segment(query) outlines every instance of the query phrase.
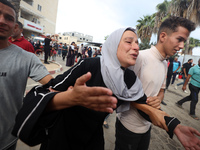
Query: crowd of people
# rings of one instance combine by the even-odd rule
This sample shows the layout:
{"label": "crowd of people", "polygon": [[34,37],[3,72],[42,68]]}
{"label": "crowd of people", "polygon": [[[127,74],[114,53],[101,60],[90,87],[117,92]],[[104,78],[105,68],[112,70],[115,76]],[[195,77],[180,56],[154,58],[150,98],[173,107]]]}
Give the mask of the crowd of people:
{"label": "crowd of people", "polygon": [[[79,46],[74,42],[71,43],[71,45],[64,43],[52,42],[49,34],[47,34],[44,43],[44,47],[43,45],[39,40],[35,43],[33,43],[34,51],[35,49],[35,54],[38,56],[42,55],[42,57],[44,52],[45,54],[45,63],[48,64],[49,64],[47,60],[50,60],[55,61],[56,59],[56,57],[62,57],[63,62],[64,61],[66,60],[66,66],[70,66],[69,67],[73,66],[76,61],[77,63],[77,59],[83,59],[93,57],[97,57],[101,56],[101,50],[102,46],[101,46],[98,48],[96,47],[92,49],[93,48],[89,46],[85,46],[82,44]],[[31,44],[31,41],[30,42]],[[47,46],[48,45],[50,46]]]}
{"label": "crowd of people", "polygon": [[[93,53],[91,47],[77,46],[75,42],[68,45],[60,43],[59,46],[51,45],[51,36],[46,34],[44,49],[44,63],[48,64],[49,56],[51,54],[54,61],[58,57],[66,58],[66,64],[70,69],[54,78],[52,77],[36,55],[11,43],[14,41],[24,39],[19,36],[10,36],[22,32],[20,25],[16,20],[16,11],[12,4],[6,0],[0,0],[0,66],[1,70],[0,85],[0,149],[7,150],[15,150],[18,138],[30,146],[41,144],[40,150],[70,149],[71,150],[83,149],[92,150],[104,150],[104,141],[102,125],[106,117],[115,110],[117,113],[115,150],[148,150],[151,132],[151,123],[165,130],[172,139],[174,133],[186,150],[200,150],[200,132],[193,128],[182,125],[178,119],[174,117],[170,117],[167,113],[161,110],[160,104],[164,97],[164,93],[166,85],[167,66],[166,57],[171,56],[184,47],[184,43],[195,28],[194,23],[187,19],[179,17],[170,17],[163,22],[160,27],[158,33],[158,40],[156,45],[139,53],[139,45],[136,30],[130,27],[118,29],[111,34],[101,48]],[[190,115],[195,118],[195,107],[198,100],[198,95],[200,87],[200,59],[198,64],[190,68],[185,82],[182,89],[185,90],[190,77],[191,79],[189,86],[191,93],[187,98],[176,103],[180,106],[185,102],[191,100],[191,106]],[[36,81],[42,84],[34,87],[24,98],[24,93],[28,77],[30,77]],[[178,62],[172,67],[171,73],[176,73],[179,68],[173,68],[179,66]],[[82,58],[75,66],[74,63],[79,57]]]}
{"label": "crowd of people", "polygon": [[[183,103],[188,102],[186,101],[191,101],[190,106],[190,110],[189,115],[196,120],[199,120],[199,117],[195,114],[196,105],[198,102],[198,96],[200,88],[200,72],[199,68],[200,64],[200,58],[197,65],[193,64],[193,59],[188,59],[188,61],[181,66],[180,60],[179,62],[177,56],[175,57],[171,57],[167,59],[168,63],[168,68],[166,86],[166,88],[167,90],[171,82],[171,84],[174,88],[176,91],[178,88],[178,86],[183,85],[182,88],[183,92],[187,93],[189,92],[185,90],[189,82],[189,85],[190,95],[187,96],[178,101],[177,101],[176,105],[181,108],[182,108]],[[183,80],[183,81],[174,85],[174,83],[175,79],[180,80],[178,79]]]}

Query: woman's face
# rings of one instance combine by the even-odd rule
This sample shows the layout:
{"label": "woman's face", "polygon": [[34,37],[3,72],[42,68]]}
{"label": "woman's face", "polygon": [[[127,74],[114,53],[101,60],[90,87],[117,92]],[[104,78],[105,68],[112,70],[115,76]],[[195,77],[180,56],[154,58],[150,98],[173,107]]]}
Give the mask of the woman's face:
{"label": "woman's face", "polygon": [[130,66],[135,65],[137,57],[139,53],[139,48],[137,35],[133,32],[128,30],[124,32],[120,41],[117,51],[117,57],[121,65],[121,66],[126,68]]}

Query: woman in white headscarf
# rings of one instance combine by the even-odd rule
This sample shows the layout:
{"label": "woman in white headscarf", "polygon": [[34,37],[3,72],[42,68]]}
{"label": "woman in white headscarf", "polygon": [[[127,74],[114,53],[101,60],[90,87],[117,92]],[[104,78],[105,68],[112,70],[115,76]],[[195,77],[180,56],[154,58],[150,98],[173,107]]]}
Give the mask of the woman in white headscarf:
{"label": "woman in white headscarf", "polygon": [[[92,74],[91,79],[85,84],[88,86],[97,86],[106,87],[112,90],[113,94],[118,98],[118,104],[117,111],[120,112],[125,111],[130,109],[130,101],[146,101],[146,97],[143,91],[141,83],[133,71],[131,71],[128,67],[135,64],[139,52],[138,39],[134,29],[130,28],[123,28],[117,30],[111,34],[104,44],[102,50],[102,57],[90,58],[79,61],[75,66],[71,68],[63,74],[58,76],[47,84],[43,86],[35,86],[26,97],[23,106],[16,119],[16,123],[13,132],[14,135],[19,137],[21,140],[30,145],[41,144],[41,150],[69,149],[72,150],[104,150],[104,142],[102,125],[104,120],[108,113],[94,111],[81,106],[77,106],[68,107],[65,94],[66,90],[71,86],[74,86],[76,79],[88,72]],[[154,115],[168,115],[155,108]],[[61,91],[59,92],[50,92],[50,88],[56,91]],[[164,119],[160,122],[167,129],[166,125],[163,124]],[[51,111],[47,111],[51,105]]]}

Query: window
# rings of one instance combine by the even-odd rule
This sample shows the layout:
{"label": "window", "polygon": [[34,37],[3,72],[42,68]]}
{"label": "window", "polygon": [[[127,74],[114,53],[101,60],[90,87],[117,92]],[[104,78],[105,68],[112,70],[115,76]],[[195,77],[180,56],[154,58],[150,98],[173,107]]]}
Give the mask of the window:
{"label": "window", "polygon": [[62,37],[59,37],[59,39],[62,39]]}
{"label": "window", "polygon": [[32,22],[37,23],[38,19],[37,21],[37,18],[33,18],[32,21]]}
{"label": "window", "polygon": [[82,40],[82,38],[79,39]]}
{"label": "window", "polygon": [[38,3],[38,8],[37,8],[40,12],[42,9],[42,5],[41,7]]}
{"label": "window", "polygon": [[68,40],[68,37],[64,37],[64,40]]}
{"label": "window", "polygon": [[74,33],[72,33],[72,36],[74,36]]}

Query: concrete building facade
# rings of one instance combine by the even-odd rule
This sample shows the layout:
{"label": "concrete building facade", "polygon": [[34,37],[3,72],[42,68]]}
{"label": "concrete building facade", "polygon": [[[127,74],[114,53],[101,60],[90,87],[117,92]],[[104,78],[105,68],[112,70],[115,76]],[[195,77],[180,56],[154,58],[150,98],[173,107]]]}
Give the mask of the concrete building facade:
{"label": "concrete building facade", "polygon": [[48,33],[53,35],[54,33],[55,35],[56,24],[57,12],[58,4],[58,0],[21,0],[20,3],[19,17],[18,19],[24,26],[24,32],[23,30],[24,37],[32,37],[42,35],[44,35]]}
{"label": "concrete building facade", "polygon": [[75,42],[76,44],[80,44],[86,42],[92,42],[93,40],[93,36],[89,35],[85,35],[82,33],[77,32],[73,31],[75,32],[65,32],[61,34],[62,33],[57,34],[59,35],[58,40],[58,42],[69,44],[71,44],[71,42]]}

